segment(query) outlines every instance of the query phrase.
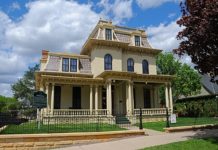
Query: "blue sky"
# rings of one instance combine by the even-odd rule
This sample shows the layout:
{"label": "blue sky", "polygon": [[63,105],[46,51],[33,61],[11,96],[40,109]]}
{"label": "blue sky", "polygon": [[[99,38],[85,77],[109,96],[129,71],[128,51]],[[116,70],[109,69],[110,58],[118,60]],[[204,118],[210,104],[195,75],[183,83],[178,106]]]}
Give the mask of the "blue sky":
{"label": "blue sky", "polygon": [[[162,49],[165,51],[171,51],[178,46],[179,42],[176,38],[177,33],[182,29],[176,24],[176,20],[181,16],[179,4],[181,0],[98,0],[77,0],[11,0],[0,0],[0,95],[13,96],[9,86],[19,79],[27,68],[39,62],[42,49],[47,49],[51,51],[62,51],[66,52],[79,53],[81,47],[89,34],[100,18],[112,20],[114,24],[131,27],[145,29],[148,35],[149,41],[154,48]],[[188,58],[183,61],[190,61]]]}

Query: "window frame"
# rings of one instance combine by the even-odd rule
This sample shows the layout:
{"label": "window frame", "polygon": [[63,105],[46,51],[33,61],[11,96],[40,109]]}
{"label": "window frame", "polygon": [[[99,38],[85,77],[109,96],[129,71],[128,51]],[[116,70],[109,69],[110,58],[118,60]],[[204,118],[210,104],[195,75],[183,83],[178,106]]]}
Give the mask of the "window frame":
{"label": "window frame", "polygon": [[[149,74],[149,64],[147,60],[145,58],[142,62],[142,73],[145,74]],[[145,68],[145,66],[146,66],[146,67]]]}
{"label": "window frame", "polygon": [[[105,28],[105,40],[112,40],[112,29],[108,28]],[[111,31],[109,32],[106,31]]]}
{"label": "window frame", "polygon": [[113,59],[111,54],[106,54],[104,57],[104,70],[112,70],[112,65]]}
{"label": "window frame", "polygon": [[[70,58],[70,72],[77,72],[77,63],[78,63],[76,58]],[[72,62],[73,62],[73,63],[72,64]]]}
{"label": "window frame", "polygon": [[127,61],[127,71],[130,72],[134,72],[134,62],[133,58],[128,58]]}
{"label": "window frame", "polygon": [[[62,72],[69,72],[69,58],[62,58]],[[68,60],[66,61],[68,63],[65,63],[65,61],[63,60]]]}
{"label": "window frame", "polygon": [[[134,36],[135,40],[135,46],[141,46],[141,37],[137,35]],[[137,39],[138,39],[138,40],[137,41]]]}

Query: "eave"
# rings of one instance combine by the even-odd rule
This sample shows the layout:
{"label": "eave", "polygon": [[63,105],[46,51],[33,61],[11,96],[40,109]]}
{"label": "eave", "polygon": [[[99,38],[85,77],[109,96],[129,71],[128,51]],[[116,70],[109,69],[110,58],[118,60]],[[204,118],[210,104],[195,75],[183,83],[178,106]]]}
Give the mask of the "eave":
{"label": "eave", "polygon": [[121,49],[126,50],[132,52],[138,52],[145,53],[149,54],[158,55],[162,50],[157,49],[149,48],[134,46],[130,46],[129,43],[128,43],[117,41],[104,40],[100,39],[90,38],[84,45],[82,48],[81,53],[79,54],[84,55],[88,55],[94,46],[115,46],[119,48],[123,48]]}

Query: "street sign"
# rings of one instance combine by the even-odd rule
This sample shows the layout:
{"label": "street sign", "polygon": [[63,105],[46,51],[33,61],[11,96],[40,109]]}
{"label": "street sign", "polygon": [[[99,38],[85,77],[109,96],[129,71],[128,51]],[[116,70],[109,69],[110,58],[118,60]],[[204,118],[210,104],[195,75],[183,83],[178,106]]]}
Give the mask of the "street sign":
{"label": "street sign", "polygon": [[176,114],[171,114],[170,117],[170,122],[172,123],[176,123]]}
{"label": "street sign", "polygon": [[39,109],[47,107],[47,96],[44,92],[40,91],[36,91],[38,92],[34,92],[34,97],[33,106],[37,108],[41,108]]}

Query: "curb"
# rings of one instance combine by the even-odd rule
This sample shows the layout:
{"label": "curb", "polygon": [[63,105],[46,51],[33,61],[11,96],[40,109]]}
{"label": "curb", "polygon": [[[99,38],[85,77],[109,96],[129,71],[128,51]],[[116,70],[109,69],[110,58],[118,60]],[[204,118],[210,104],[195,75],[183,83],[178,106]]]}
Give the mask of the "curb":
{"label": "curb", "polygon": [[218,125],[210,124],[206,124],[204,125],[199,125],[187,126],[173,127],[168,128],[164,128],[165,132],[170,133],[175,132],[179,132],[188,131],[202,129],[218,129]]}

